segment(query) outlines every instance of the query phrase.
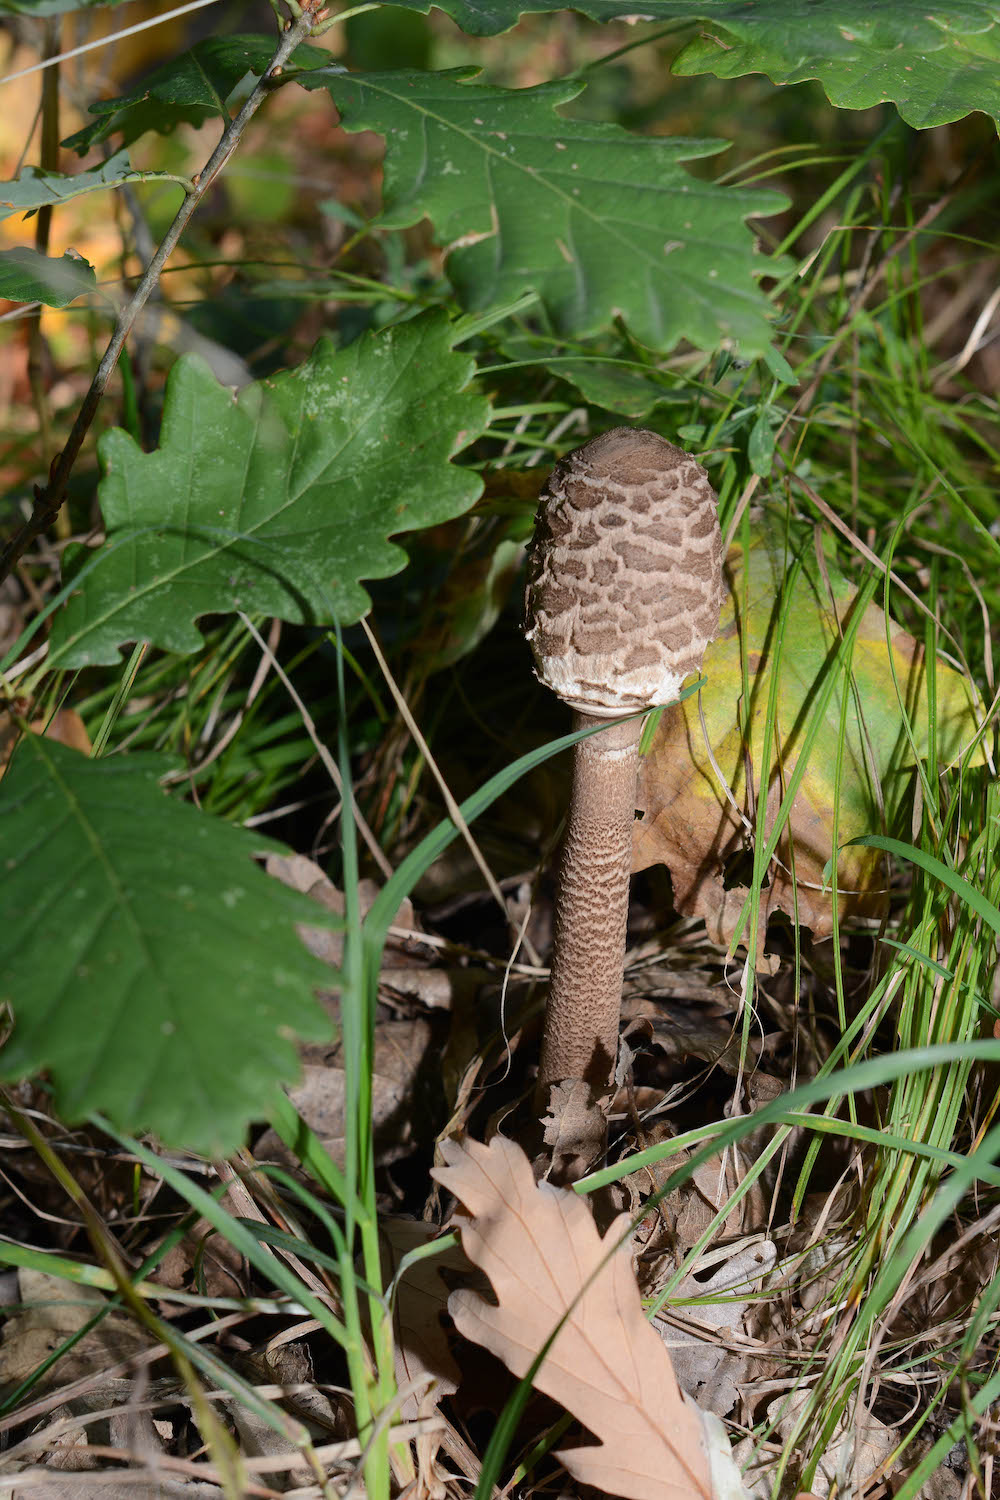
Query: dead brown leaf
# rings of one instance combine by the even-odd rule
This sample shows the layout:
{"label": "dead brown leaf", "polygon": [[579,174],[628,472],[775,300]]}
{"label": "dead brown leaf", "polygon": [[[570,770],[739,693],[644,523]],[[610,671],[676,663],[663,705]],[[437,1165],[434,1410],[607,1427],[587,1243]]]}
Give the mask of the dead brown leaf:
{"label": "dead brown leaf", "polygon": [[[826,1450],[815,1472],[810,1500],[826,1500],[829,1495],[864,1494],[882,1470],[898,1439],[898,1433],[862,1407],[843,1413],[833,1433],[828,1436]],[[800,1423],[809,1399],[809,1390],[799,1389],[768,1403],[767,1415],[777,1438],[787,1447],[801,1443]],[[754,1454],[752,1444],[742,1443],[737,1455],[748,1461],[746,1480],[755,1494],[762,1480],[770,1490],[770,1459],[764,1452]]]}
{"label": "dead brown leaf", "polygon": [[[35,718],[30,723],[29,727],[32,733],[39,734],[89,756],[92,746],[84,721],[74,709],[58,708],[52,716]],[[9,710],[0,715],[0,777],[4,773],[20,732]]]}
{"label": "dead brown leaf", "polygon": [[[680,1384],[703,1408],[723,1418],[737,1403],[740,1384],[748,1378],[752,1359],[744,1325],[752,1297],[776,1262],[777,1253],[773,1242],[761,1239],[735,1250],[706,1281],[690,1273],[677,1288],[658,1322]],[[692,1306],[684,1305],[687,1299],[705,1299]]]}
{"label": "dead brown leaf", "polygon": [[[345,898],[317,863],[300,854],[285,855],[271,854],[263,861],[266,872],[286,885],[307,895],[328,911],[340,916],[345,914]],[[318,957],[336,967],[342,962],[343,936],[327,929],[304,926],[300,931],[306,946]],[[379,893],[379,886],[371,880],[361,880],[358,885],[358,897],[361,916],[365,916]],[[402,902],[394,924],[398,928],[415,928],[412,904],[408,898]],[[391,965],[393,958],[390,944],[384,961]]]}
{"label": "dead brown leaf", "polygon": [[195,1289],[211,1297],[237,1297],[245,1295],[246,1289],[241,1275],[243,1266],[242,1255],[221,1235],[216,1233],[206,1220],[199,1219],[181,1241],[170,1248],[151,1274],[150,1280],[159,1285],[174,1289]]}
{"label": "dead brown leaf", "polygon": [[[328,911],[340,916],[344,915],[344,898],[317,863],[300,854],[285,855],[271,854],[265,859],[264,866],[267,873],[293,889],[307,895]],[[338,968],[342,959],[343,941],[341,934],[322,928],[303,927],[298,930],[307,947],[315,956]]]}
{"label": "dead brown leaf", "polygon": [[432,1173],[464,1205],[459,1217],[465,1254],[489,1276],[498,1303],[494,1306],[472,1291],[453,1292],[448,1306],[460,1334],[496,1353],[514,1374],[522,1378],[551,1334],[555,1338],[534,1378],[535,1386],[570,1410],[600,1441],[599,1446],[560,1451],[556,1456],[575,1480],[633,1500],[706,1500],[714,1493],[698,1409],[686,1405],[662,1342],[647,1321],[629,1259],[617,1245],[628,1219],[618,1218],[602,1240],[585,1201],[573,1192],[534,1181],[529,1161],[517,1145],[497,1135],[489,1145],[444,1141],[440,1147],[448,1165]]}
{"label": "dead brown leaf", "polygon": [[[394,1303],[395,1348],[397,1385],[407,1385],[430,1373],[436,1381],[434,1400],[457,1389],[461,1378],[440,1319],[447,1307],[449,1290],[440,1273],[444,1270],[468,1273],[469,1267],[465,1254],[455,1245],[439,1254],[411,1262],[396,1284]],[[380,1223],[383,1271],[388,1283],[396,1280],[403,1257],[431,1242],[440,1233],[433,1225],[412,1220],[383,1219]],[[399,1405],[398,1420],[415,1420],[422,1400],[414,1394]]]}
{"label": "dead brown leaf", "polygon": [[[371,1087],[373,1124],[376,1134],[376,1163],[383,1166],[410,1153],[426,1115],[426,1099],[418,1079],[433,1036],[428,1022],[419,1020],[379,1023],[376,1033]],[[345,1116],[346,1080],[340,1043],[328,1047],[320,1045],[302,1047],[304,1062],[301,1082],[288,1090],[293,1104],[340,1167],[345,1161]],[[254,1148],[258,1158],[295,1166],[295,1156],[284,1147],[275,1131],[268,1129]]]}
{"label": "dead brown leaf", "polygon": [[[24,1266],[18,1270],[21,1307],[5,1320],[0,1355],[0,1382],[16,1383],[33,1373],[40,1364],[109,1304],[100,1291]],[[67,1385],[81,1376],[91,1375],[149,1347],[150,1339],[143,1329],[131,1319],[116,1311],[110,1311],[72,1346],[42,1379],[46,1385],[55,1381]]]}
{"label": "dead brown leaf", "polygon": [[[629,992],[628,980],[622,1003],[622,1021],[646,1023],[651,1042],[672,1059],[696,1058],[719,1066],[734,1075],[741,1071],[741,1037],[730,1016],[707,1013],[689,998],[676,1001],[642,993]],[[754,1064],[761,1046],[756,1038],[750,1037],[746,1056]]]}
{"label": "dead brown leaf", "polygon": [[545,1145],[549,1148],[550,1180],[562,1186],[578,1180],[594,1167],[607,1148],[607,1113],[610,1100],[597,1098],[592,1087],[583,1080],[566,1080],[550,1087],[548,1113],[543,1119]]}

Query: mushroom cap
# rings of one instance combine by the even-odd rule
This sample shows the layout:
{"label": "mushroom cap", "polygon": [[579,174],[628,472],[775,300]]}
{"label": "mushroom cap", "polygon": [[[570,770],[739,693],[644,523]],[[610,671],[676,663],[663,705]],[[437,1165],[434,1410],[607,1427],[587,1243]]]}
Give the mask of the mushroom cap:
{"label": "mushroom cap", "polygon": [[703,652],[717,629],[723,599],[722,546],[715,495],[705,470],[689,455],[649,430],[618,426],[565,456],[556,466],[541,497],[528,563],[526,633],[540,679],[574,708],[598,717],[613,717],[675,701],[685,677],[700,669]]}

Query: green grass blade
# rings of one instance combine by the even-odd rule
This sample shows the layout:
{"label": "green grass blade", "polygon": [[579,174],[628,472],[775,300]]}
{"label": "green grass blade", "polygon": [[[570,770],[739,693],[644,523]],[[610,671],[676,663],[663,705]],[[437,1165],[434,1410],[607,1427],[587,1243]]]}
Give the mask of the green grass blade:
{"label": "green grass blade", "polygon": [[917,865],[934,878],[938,880],[964,901],[996,934],[1000,937],[1000,911],[966,880],[934,856],[912,845],[890,838],[875,834],[859,836],[849,842],[880,849]]}

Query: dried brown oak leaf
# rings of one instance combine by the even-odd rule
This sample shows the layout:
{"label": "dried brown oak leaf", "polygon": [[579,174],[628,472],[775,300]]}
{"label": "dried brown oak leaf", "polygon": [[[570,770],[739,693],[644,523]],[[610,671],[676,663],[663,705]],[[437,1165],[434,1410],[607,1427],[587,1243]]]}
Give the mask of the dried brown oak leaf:
{"label": "dried brown oak leaf", "polygon": [[468,1290],[451,1293],[448,1309],[460,1333],[498,1356],[516,1376],[523,1377],[549,1336],[559,1329],[533,1381],[535,1387],[559,1402],[600,1440],[600,1445],[560,1451],[555,1455],[576,1482],[635,1500],[708,1500],[713,1493],[709,1459],[698,1409],[685,1403],[665,1348],[645,1316],[627,1252],[615,1248],[629,1221],[622,1215],[601,1239],[585,1200],[570,1191],[535,1181],[527,1158],[518,1146],[498,1135],[488,1147],[473,1141],[440,1143],[447,1165],[432,1173],[464,1205],[458,1219],[465,1253],[490,1279],[497,1305]]}

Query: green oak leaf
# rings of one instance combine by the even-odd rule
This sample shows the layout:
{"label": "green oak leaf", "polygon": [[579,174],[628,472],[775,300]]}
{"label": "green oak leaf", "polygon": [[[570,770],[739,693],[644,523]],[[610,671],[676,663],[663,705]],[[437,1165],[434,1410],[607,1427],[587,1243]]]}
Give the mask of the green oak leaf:
{"label": "green oak leaf", "polygon": [[78,297],[93,292],[97,285],[96,274],[92,266],[81,257],[71,253],[58,257],[49,257],[27,246],[0,252],[0,298],[22,303],[40,302],[58,308],[65,307]]}
{"label": "green oak leaf", "polygon": [[834,106],[860,110],[888,102],[894,103],[905,122],[920,129],[955,121],[976,110],[1000,120],[1000,0],[935,0],[931,5],[909,0],[823,0],[822,5],[802,4],[802,0],[768,0],[751,8],[731,0],[720,0],[701,6],[699,15],[711,24],[686,46],[673,66],[676,73],[691,75],[709,72],[724,79],[761,71],[779,86],[817,78]]}
{"label": "green oak leaf", "polygon": [[65,14],[71,11],[91,9],[99,5],[109,3],[113,5],[123,3],[123,0],[0,0],[0,14],[17,14],[40,18],[53,15]]}
{"label": "green oak leaf", "polygon": [[175,181],[174,177],[165,174],[133,172],[127,150],[119,150],[94,169],[70,175],[29,167],[24,169],[17,179],[0,181],[0,221],[19,211],[33,211],[43,206],[60,204],[84,193],[116,186],[128,181],[166,180]]}
{"label": "green oak leaf", "polygon": [[634,421],[646,419],[658,405],[689,406],[690,394],[671,372],[640,364],[624,344],[612,353],[582,343],[574,345],[531,333],[515,332],[503,339],[503,353],[515,364],[538,364],[558,378],[572,384],[587,403]]}
{"label": "green oak leaf", "polygon": [[474,361],[451,349],[451,330],[444,314],[433,312],[359,339],[341,352],[324,340],[302,366],[234,392],[220,384],[197,355],[178,359],[168,381],[159,449],[147,455],[119,428],[105,434],[98,445],[103,474],[99,492],[107,539],[95,557],[78,550],[70,564],[79,584],[53,630],[51,665],[115,663],[122,642],[142,639],[180,654],[198,649],[203,639],[194,622],[207,612],[259,611],[298,623],[355,623],[371,604],[360,580],[392,576],[406,564],[406,553],[388,537],[453,518],[470,508],[482,488],[478,474],[448,462],[487,425],[488,403],[467,389]]}
{"label": "green oak leaf", "polygon": [[[845,0],[667,0],[574,0],[571,7],[558,0],[433,0],[434,4],[471,35],[493,35],[513,27],[521,15],[573,9],[600,23],[636,16],[655,23],[698,23],[698,35],[683,49],[673,68],[679,74],[711,73],[725,79],[763,71],[778,85],[817,79],[835,106],[858,109],[892,101],[907,124],[924,128],[958,119],[975,110],[1000,119],[1000,0]],[[400,8],[428,13],[432,0],[393,0]]]}
{"label": "green oak leaf", "polygon": [[[433,6],[449,15],[467,34],[478,36],[491,36],[504,32],[516,25],[521,15],[571,9],[580,10],[596,19],[607,20],[637,14],[634,3],[630,5],[629,0],[598,0],[597,4],[585,8],[585,4],[577,3],[570,6],[555,0],[393,0],[394,8],[414,11],[426,15]],[[607,10],[610,14],[594,14]]]}
{"label": "green oak leaf", "polygon": [[[249,74],[262,77],[275,51],[275,38],[264,35],[230,35],[209,37],[146,76],[140,88],[123,96],[90,105],[90,113],[100,117],[61,143],[82,155],[114,133],[120,133],[126,146],[150,129],[166,135],[183,121],[198,126],[214,116],[227,120],[226,99],[241,80]],[[293,54],[288,67],[313,68],[330,62],[329,52],[303,44]]]}
{"label": "green oak leaf", "polygon": [[726,142],[637,136],[615,125],[562,118],[554,110],[578,95],[580,83],[560,81],[516,91],[470,83],[476,70],[460,69],[435,74],[407,71],[353,75],[322,70],[303,77],[304,87],[327,87],[348,131],[375,130],[387,138],[381,226],[400,229],[428,215],[446,249],[448,273],[466,307],[477,311],[510,301],[526,291],[537,290],[559,332],[595,333],[621,314],[638,339],[661,350],[684,338],[710,350],[730,338],[746,353],[760,353],[770,345],[768,305],[755,279],[775,266],[756,254],[746,217],[778,212],[787,200],[768,190],[721,187],[690,176],[681,163],[717,154]]}
{"label": "green oak leaf", "polygon": [[248,1122],[265,1112],[273,1089],[299,1074],[294,1038],[323,1039],[331,1027],[312,990],[331,979],[331,970],[307,951],[294,925],[331,926],[326,910],[264,874],[250,856],[281,846],[216,820],[165,794],[156,783],[172,763],[154,754],[92,760],[47,738],[25,734],[0,785],[5,877],[0,887],[0,994],[15,1016],[14,1032],[0,1054],[1,1076],[18,1079],[45,1069],[53,1082],[58,1112],[70,1123],[100,1111],[127,1132],[151,1130],[168,1143],[212,1154],[227,1155],[241,1143]]}

